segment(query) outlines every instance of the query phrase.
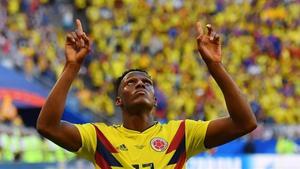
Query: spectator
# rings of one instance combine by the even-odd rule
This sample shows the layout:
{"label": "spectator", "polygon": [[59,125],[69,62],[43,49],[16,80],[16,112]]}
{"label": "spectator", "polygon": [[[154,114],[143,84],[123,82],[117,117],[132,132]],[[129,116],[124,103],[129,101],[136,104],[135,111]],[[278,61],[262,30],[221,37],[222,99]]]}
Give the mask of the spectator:
{"label": "spectator", "polygon": [[12,99],[9,95],[5,95],[0,106],[0,120],[5,123],[8,124],[20,125],[22,124],[22,120],[18,114],[17,109],[14,105],[12,101]]}

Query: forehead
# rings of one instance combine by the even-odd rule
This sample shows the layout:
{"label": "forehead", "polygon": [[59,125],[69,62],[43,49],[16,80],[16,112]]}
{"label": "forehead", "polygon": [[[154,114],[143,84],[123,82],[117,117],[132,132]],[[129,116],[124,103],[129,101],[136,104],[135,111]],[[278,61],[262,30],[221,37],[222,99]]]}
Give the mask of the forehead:
{"label": "forehead", "polygon": [[124,79],[123,77],[122,81],[126,81],[127,79],[134,78],[147,78],[151,80],[152,80],[150,76],[144,72],[137,71],[133,71],[131,72],[130,72],[124,76]]}

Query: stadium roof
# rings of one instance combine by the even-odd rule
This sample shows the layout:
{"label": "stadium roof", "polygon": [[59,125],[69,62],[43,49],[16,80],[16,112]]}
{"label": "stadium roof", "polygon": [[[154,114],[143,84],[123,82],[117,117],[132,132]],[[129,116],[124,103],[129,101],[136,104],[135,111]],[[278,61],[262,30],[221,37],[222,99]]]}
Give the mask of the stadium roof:
{"label": "stadium roof", "polygon": [[6,96],[10,96],[13,100],[14,104],[18,107],[42,107],[43,103],[44,103],[47,96],[49,90],[41,85],[40,83],[33,79],[26,78],[26,76],[23,72],[19,72],[15,70],[6,68],[0,65],[0,101]]}

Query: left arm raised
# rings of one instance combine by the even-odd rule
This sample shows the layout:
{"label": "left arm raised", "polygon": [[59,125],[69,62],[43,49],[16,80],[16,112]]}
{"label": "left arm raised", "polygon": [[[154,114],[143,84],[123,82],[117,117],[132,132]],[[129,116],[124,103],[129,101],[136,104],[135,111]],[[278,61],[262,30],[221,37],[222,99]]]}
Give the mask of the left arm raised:
{"label": "left arm raised", "polygon": [[204,142],[206,148],[211,148],[220,145],[224,144],[250,132],[256,128],[257,124],[256,120],[252,111],[246,99],[237,85],[226,71],[221,62],[221,48],[219,35],[215,33],[210,25],[207,25],[208,31],[207,35],[204,34],[199,21],[197,24],[197,28],[199,35],[197,39],[198,45],[198,50],[206,64],[210,73],[213,77],[222,91],[224,96],[227,108],[230,115],[229,117],[225,117],[213,120],[209,123]]}
{"label": "left arm raised", "polygon": [[207,148],[211,148],[228,142],[239,137],[248,133],[255,129],[257,125],[256,120],[248,103],[246,99],[236,84],[227,72],[221,63],[211,63],[206,65],[207,66],[211,74],[221,89],[224,96],[227,108],[230,115],[231,116],[213,120],[209,123],[204,143]]}

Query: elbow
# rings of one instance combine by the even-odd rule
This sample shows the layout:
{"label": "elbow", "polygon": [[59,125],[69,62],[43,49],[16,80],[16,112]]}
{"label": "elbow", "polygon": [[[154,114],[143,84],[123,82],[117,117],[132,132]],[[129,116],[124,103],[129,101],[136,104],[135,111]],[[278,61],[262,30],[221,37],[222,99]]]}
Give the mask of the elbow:
{"label": "elbow", "polygon": [[248,124],[243,127],[244,129],[244,134],[247,134],[251,132],[257,128],[257,122],[255,118],[253,119],[249,122],[247,123]]}
{"label": "elbow", "polygon": [[249,133],[256,129],[257,127],[257,122],[256,121],[254,122],[253,123],[249,125],[247,129],[248,129],[248,133]]}
{"label": "elbow", "polygon": [[249,122],[248,126],[249,124],[248,128],[249,132],[251,132],[256,129],[258,125],[257,122],[256,118],[252,112],[252,117],[249,121]]}
{"label": "elbow", "polygon": [[257,123],[256,117],[255,117],[253,112],[251,111],[250,111],[244,115],[248,115],[241,121],[239,121],[243,123],[240,123],[243,134],[247,134],[250,133],[257,128],[258,124]]}
{"label": "elbow", "polygon": [[36,129],[39,134],[44,137],[48,139],[50,139],[54,137],[59,132],[59,128],[56,124],[45,122],[44,120],[38,119],[36,125]]}
{"label": "elbow", "polygon": [[47,138],[47,137],[49,134],[51,130],[51,126],[54,126],[50,124],[52,123],[48,123],[51,121],[48,121],[46,117],[41,115],[46,114],[42,111],[41,111],[38,118],[36,122],[36,129],[38,133],[42,136]]}
{"label": "elbow", "polygon": [[49,136],[51,132],[50,127],[49,127],[46,125],[38,121],[36,125],[36,129],[38,133],[44,137],[48,138],[48,136]]}
{"label": "elbow", "polygon": [[48,131],[47,132],[47,127],[42,125],[43,124],[37,123],[36,128],[37,132],[41,135],[45,137],[47,135]]}
{"label": "elbow", "polygon": [[52,138],[54,136],[55,132],[54,132],[49,128],[45,126],[41,126],[37,125],[37,132],[42,136],[48,139]]}

